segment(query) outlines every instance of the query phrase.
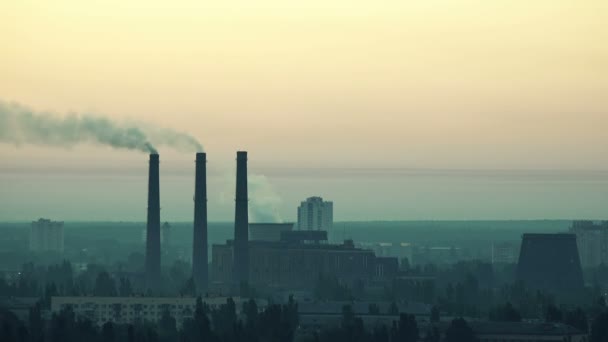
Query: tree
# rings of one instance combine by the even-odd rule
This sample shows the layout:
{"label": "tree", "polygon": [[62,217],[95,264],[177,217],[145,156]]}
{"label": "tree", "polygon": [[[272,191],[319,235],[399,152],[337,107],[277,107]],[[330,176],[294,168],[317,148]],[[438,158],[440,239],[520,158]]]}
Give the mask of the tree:
{"label": "tree", "polygon": [[195,312],[192,319],[185,322],[182,330],[183,340],[188,341],[209,341],[213,340],[215,336],[212,334],[210,321],[208,317],[209,309],[207,305],[203,303],[200,295],[196,300]]}
{"label": "tree", "polygon": [[448,328],[445,333],[445,342],[476,342],[477,340],[473,331],[468,324],[463,318],[458,318],[453,320]]}
{"label": "tree", "polygon": [[389,307],[388,310],[388,314],[394,316],[399,315],[399,308],[395,302],[392,302]]}
{"label": "tree", "polygon": [[439,331],[437,327],[431,327],[426,333],[426,334],[423,341],[426,342],[440,342],[440,335]]}
{"label": "tree", "polygon": [[29,327],[30,337],[31,342],[44,342],[44,323],[42,319],[40,303],[36,303],[34,306],[29,309],[28,320]]}
{"label": "tree", "polygon": [[370,303],[369,306],[368,311],[370,315],[379,315],[380,313],[380,309],[378,305],[374,303]]}
{"label": "tree", "polygon": [[109,297],[113,297],[117,295],[116,289],[114,281],[106,271],[101,271],[97,276],[95,281],[94,294],[96,296]]}
{"label": "tree", "polygon": [[165,308],[162,313],[161,318],[158,324],[158,329],[159,337],[160,341],[165,341],[169,342],[175,340],[177,335],[176,321],[174,317],[172,317],[170,312],[168,308]]}
{"label": "tree", "polygon": [[342,308],[342,323],[341,323],[343,328],[351,328],[354,324],[355,316],[354,311],[351,305],[344,305]]}
{"label": "tree", "polygon": [[545,307],[545,321],[548,322],[562,322],[563,316],[563,315],[560,309],[556,306],[553,304],[551,304]]}
{"label": "tree", "polygon": [[246,327],[250,330],[255,331],[256,328],[258,323],[258,309],[257,304],[254,299],[249,299],[249,300],[243,303],[243,308],[242,310],[246,318]]}
{"label": "tree", "polygon": [[389,334],[387,328],[385,324],[374,327],[372,335],[372,340],[375,342],[389,342]]}
{"label": "tree", "polygon": [[438,307],[437,306],[433,306],[431,310],[431,322],[435,323],[440,321],[440,311]]}
{"label": "tree", "polygon": [[113,342],[115,339],[115,334],[113,325],[111,322],[107,322],[103,324],[101,333],[102,341],[107,342]]}
{"label": "tree", "polygon": [[513,307],[511,303],[507,303],[503,306],[499,306],[489,311],[489,320],[493,321],[510,322],[521,322],[521,316],[519,312]]}
{"label": "tree", "polygon": [[586,313],[580,308],[571,311],[567,311],[564,316],[564,323],[576,328],[583,332],[588,333],[588,321]]}
{"label": "tree", "polygon": [[70,342],[75,341],[74,334],[75,317],[74,313],[70,307],[69,307],[57,313],[52,315],[50,326],[50,342]]}
{"label": "tree", "polygon": [[400,314],[399,321],[397,325],[393,327],[392,335],[393,335],[392,341],[409,342],[417,342],[419,338],[419,331],[416,320],[414,315],[402,313]]}
{"label": "tree", "polygon": [[119,295],[123,297],[127,297],[132,296],[133,292],[130,280],[128,278],[122,277],[124,278],[120,278],[119,289]]}
{"label": "tree", "polygon": [[191,277],[186,280],[186,281],[182,286],[180,293],[182,295],[192,296],[196,295],[196,285],[193,278]]}
{"label": "tree", "polygon": [[604,312],[600,314],[594,319],[592,324],[590,337],[589,342],[604,342],[608,341],[608,311],[604,311]]}

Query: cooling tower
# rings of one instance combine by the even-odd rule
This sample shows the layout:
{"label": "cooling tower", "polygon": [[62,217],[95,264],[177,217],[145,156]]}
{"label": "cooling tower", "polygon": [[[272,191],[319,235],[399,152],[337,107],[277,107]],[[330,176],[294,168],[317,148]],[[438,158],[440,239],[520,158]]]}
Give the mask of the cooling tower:
{"label": "cooling tower", "polygon": [[572,234],[524,234],[522,240],[517,272],[517,280],[523,282],[526,286],[534,289],[538,289],[563,292],[573,290],[582,289],[584,285],[582,272],[576,240],[576,235]]}
{"label": "cooling tower", "polygon": [[159,154],[150,154],[149,169],[148,200],[147,225],[146,236],[146,249],[145,270],[146,280],[150,286],[160,279],[160,206],[159,183]]}
{"label": "cooling tower", "polygon": [[194,210],[193,243],[193,278],[197,287],[202,290],[206,289],[208,284],[208,253],[207,218],[207,199],[206,176],[206,153],[196,153],[195,181]]}
{"label": "cooling tower", "polygon": [[247,178],[247,152],[239,151],[237,155],[236,186],[235,211],[235,220],[234,243],[233,251],[234,255],[234,273],[233,282],[236,289],[240,289],[242,285],[248,283],[249,269],[248,240],[248,201]]}

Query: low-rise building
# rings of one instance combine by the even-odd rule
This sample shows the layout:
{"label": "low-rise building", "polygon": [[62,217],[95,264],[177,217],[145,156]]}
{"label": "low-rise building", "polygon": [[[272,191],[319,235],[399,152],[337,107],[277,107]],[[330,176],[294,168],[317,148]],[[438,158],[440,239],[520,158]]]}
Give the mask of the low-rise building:
{"label": "low-rise building", "polygon": [[[177,326],[181,327],[184,321],[193,317],[196,306],[196,297],[90,297],[83,296],[79,297],[51,297],[51,313],[57,313],[66,308],[71,308],[77,317],[88,319],[100,326],[107,322],[122,324],[132,324],[149,321],[155,323],[161,318],[164,311],[168,310],[171,316],[175,318]],[[213,297],[201,299],[212,309],[216,309],[227,303],[228,297]],[[233,298],[239,315],[244,302],[249,299]],[[257,307],[263,310],[267,305],[267,301],[262,299],[256,299]]]}

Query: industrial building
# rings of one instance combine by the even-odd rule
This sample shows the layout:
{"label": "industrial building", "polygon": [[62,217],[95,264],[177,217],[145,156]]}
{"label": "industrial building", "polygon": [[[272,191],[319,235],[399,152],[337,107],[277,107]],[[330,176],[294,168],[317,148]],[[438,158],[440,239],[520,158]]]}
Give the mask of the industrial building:
{"label": "industrial building", "polygon": [[249,227],[250,241],[281,241],[281,234],[285,231],[292,231],[295,223],[249,223]]}
{"label": "industrial building", "polygon": [[29,245],[29,250],[33,252],[63,252],[64,248],[64,223],[41,218],[37,221],[33,221],[31,225]]}
{"label": "industrial building", "polygon": [[577,244],[580,255],[581,265],[586,268],[596,267],[602,264],[608,264],[608,221],[597,223],[593,221],[574,221],[570,229],[570,232],[576,235]]}
{"label": "industrial building", "polygon": [[299,230],[320,230],[331,231],[333,224],[333,202],[325,201],[320,197],[310,197],[301,203],[297,210],[297,225]]}
{"label": "industrial building", "polygon": [[530,288],[562,292],[582,289],[584,285],[583,277],[575,235],[571,234],[559,233],[561,234],[524,234],[522,240],[516,276],[518,281],[522,282]]}
{"label": "industrial building", "polygon": [[[301,231],[284,231],[281,241],[250,241],[248,245],[249,255],[249,285],[255,288],[280,289],[312,289],[321,275],[333,275],[343,282],[351,284],[356,281],[368,282],[377,277],[393,277],[398,271],[398,263],[396,258],[377,258],[371,250],[356,248],[350,239],[341,244],[326,244],[327,234],[296,234]],[[235,245],[232,240],[224,244],[213,244],[212,249],[212,259],[211,272],[213,277],[212,284],[213,288],[220,289],[231,283],[234,266],[233,250]],[[320,231],[314,233],[326,233]]]}
{"label": "industrial building", "polygon": [[492,264],[513,264],[517,262],[517,248],[514,243],[506,242],[496,242],[492,244],[492,251],[491,258]]}

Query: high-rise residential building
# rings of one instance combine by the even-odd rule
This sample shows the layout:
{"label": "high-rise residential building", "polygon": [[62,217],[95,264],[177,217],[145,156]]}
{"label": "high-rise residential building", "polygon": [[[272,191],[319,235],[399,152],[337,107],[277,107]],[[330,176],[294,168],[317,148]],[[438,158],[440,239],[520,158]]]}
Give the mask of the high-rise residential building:
{"label": "high-rise residential building", "polygon": [[570,232],[576,234],[577,239],[577,243],[581,261],[582,267],[596,267],[603,263],[608,265],[608,222],[597,223],[592,221],[574,221],[570,229]]}
{"label": "high-rise residential building", "polygon": [[298,208],[298,220],[297,227],[301,230],[323,230],[330,231],[333,225],[333,202],[329,201],[325,201],[320,197],[308,197],[305,202],[304,200]]}
{"label": "high-rise residential building", "polygon": [[518,250],[514,243],[508,242],[497,242],[492,244],[492,253],[491,258],[493,264],[513,264],[517,262],[517,254]]}
{"label": "high-rise residential building", "polygon": [[40,218],[38,221],[33,221],[31,225],[30,238],[30,243],[29,245],[30,251],[41,252],[63,252],[64,248],[64,239],[63,222],[58,222],[47,219]]}

